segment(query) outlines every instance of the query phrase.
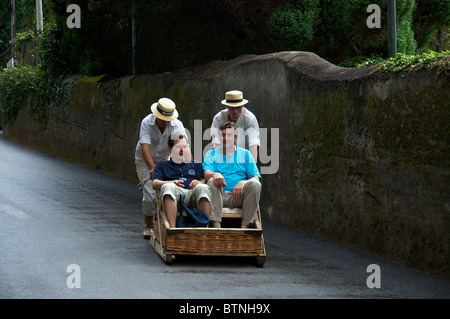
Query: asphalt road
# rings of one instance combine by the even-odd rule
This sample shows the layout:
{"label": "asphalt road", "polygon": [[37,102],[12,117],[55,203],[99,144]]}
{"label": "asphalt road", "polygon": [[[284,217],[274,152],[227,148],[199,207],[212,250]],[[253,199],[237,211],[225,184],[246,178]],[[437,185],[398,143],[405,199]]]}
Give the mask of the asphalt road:
{"label": "asphalt road", "polygon": [[[262,298],[266,299],[307,298],[450,298],[450,281],[387,261],[377,256],[266,221],[263,224],[267,255],[264,267],[256,267],[253,260],[237,258],[179,258],[171,265],[166,265],[141,236],[143,228],[143,218],[140,208],[141,193],[133,182],[112,177],[104,173],[67,162],[15,143],[0,135],[0,298],[102,298],[221,299]],[[379,288],[368,288],[367,277],[374,275],[366,269],[371,264],[379,265]]]}

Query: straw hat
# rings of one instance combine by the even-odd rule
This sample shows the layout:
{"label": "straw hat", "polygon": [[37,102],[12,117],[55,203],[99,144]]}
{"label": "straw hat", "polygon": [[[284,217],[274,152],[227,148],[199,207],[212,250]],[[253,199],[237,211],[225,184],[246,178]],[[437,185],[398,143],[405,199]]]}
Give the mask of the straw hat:
{"label": "straw hat", "polygon": [[244,105],[248,103],[248,100],[244,99],[243,98],[243,93],[240,91],[236,90],[232,90],[225,93],[225,99],[220,102],[224,105],[225,105],[233,107],[238,107]]}
{"label": "straw hat", "polygon": [[176,108],[175,103],[171,100],[167,98],[160,98],[157,103],[155,103],[151,106],[151,110],[153,114],[160,119],[166,121],[171,121],[177,119],[178,115],[178,113],[175,108]]}

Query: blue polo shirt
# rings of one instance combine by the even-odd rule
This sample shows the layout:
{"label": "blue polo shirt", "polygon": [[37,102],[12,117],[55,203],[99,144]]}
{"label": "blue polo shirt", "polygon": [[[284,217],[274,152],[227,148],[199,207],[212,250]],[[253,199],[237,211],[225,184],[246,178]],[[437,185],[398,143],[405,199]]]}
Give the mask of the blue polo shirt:
{"label": "blue polo shirt", "polygon": [[236,147],[236,150],[232,156],[226,156],[221,152],[222,146],[207,152],[203,162],[203,168],[205,172],[208,169],[214,172],[219,172],[224,178],[227,185],[224,187],[224,191],[232,191],[239,181],[250,179],[256,175],[261,178],[259,171],[253,157],[249,151],[240,147]]}
{"label": "blue polo shirt", "polygon": [[163,181],[185,179],[184,186],[185,189],[190,189],[189,184],[195,179],[200,180],[198,179],[204,178],[204,173],[201,162],[194,161],[184,162],[180,164],[173,162],[171,156],[169,160],[157,163],[154,169],[153,174],[153,180],[157,179]]}

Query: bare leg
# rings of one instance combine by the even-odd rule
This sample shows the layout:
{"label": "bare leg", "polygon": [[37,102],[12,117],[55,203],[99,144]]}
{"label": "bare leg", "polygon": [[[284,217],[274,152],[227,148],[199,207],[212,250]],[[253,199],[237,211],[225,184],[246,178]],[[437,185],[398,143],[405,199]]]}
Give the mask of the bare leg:
{"label": "bare leg", "polygon": [[169,224],[171,228],[175,228],[176,227],[177,209],[177,205],[176,203],[170,195],[165,195],[163,205],[164,203],[164,210],[166,214]]}
{"label": "bare leg", "polygon": [[204,212],[209,216],[211,215],[211,206],[209,202],[206,198],[201,198],[198,204],[198,209]]}

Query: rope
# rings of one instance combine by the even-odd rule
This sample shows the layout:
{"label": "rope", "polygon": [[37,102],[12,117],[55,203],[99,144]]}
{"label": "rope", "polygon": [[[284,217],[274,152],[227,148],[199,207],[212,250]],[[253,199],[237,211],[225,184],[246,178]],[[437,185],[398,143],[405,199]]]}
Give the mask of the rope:
{"label": "rope", "polygon": [[139,190],[143,188],[145,184],[148,180],[151,180],[151,177],[150,177],[146,179],[141,181],[137,186],[138,191]]}

